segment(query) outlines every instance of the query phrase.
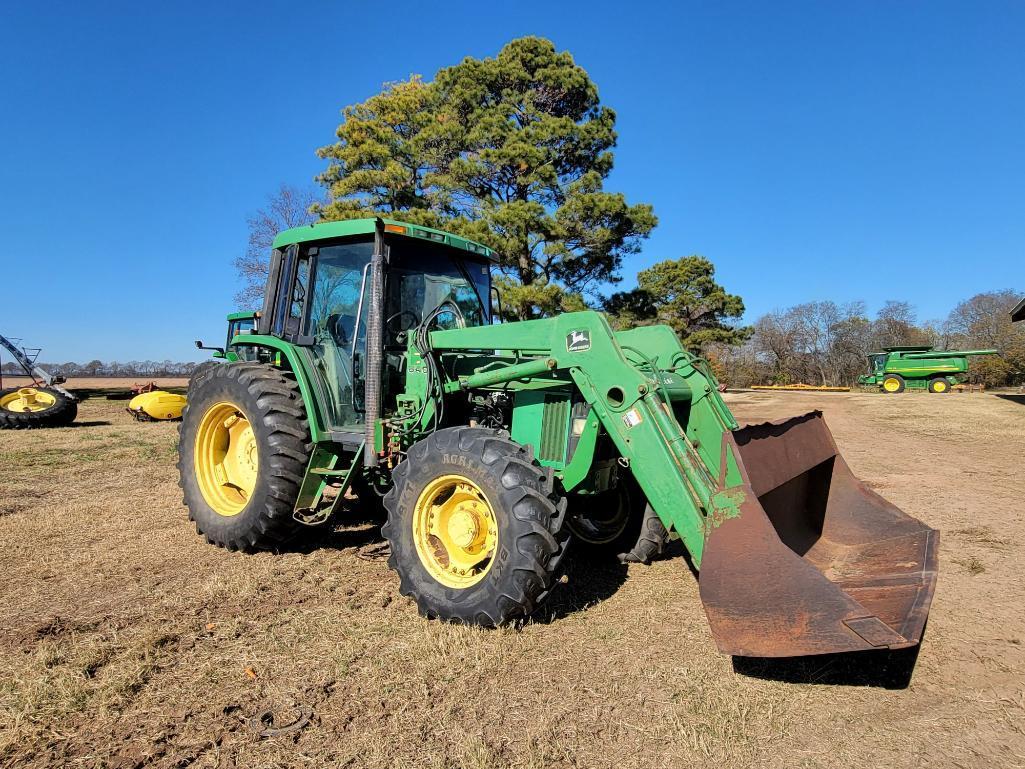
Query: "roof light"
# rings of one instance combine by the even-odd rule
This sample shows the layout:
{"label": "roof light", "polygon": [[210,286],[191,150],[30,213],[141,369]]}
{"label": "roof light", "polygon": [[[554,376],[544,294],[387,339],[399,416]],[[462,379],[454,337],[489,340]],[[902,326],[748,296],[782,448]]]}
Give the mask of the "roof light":
{"label": "roof light", "polygon": [[384,231],[396,233],[401,234],[407,234],[407,228],[403,226],[394,224],[385,224]]}
{"label": "roof light", "polygon": [[444,234],[420,229],[414,229],[413,234],[419,237],[432,240],[438,242],[444,243],[446,238]]}

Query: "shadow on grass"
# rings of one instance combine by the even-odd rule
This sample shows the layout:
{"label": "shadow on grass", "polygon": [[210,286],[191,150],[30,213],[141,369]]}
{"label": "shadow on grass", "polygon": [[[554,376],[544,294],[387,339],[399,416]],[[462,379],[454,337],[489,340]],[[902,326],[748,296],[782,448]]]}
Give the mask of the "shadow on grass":
{"label": "shadow on grass", "polygon": [[319,550],[331,549],[336,550],[367,549],[377,550],[380,545],[387,551],[386,543],[380,531],[380,526],[369,523],[350,520],[345,520],[346,526],[341,528],[329,522],[324,527],[306,527],[299,534],[283,551],[310,554]]}
{"label": "shadow on grass", "polygon": [[104,426],[109,426],[113,423],[109,421],[101,420],[91,420],[89,421],[77,421],[72,423],[67,427],[78,428],[82,428]]}
{"label": "shadow on grass", "polygon": [[1016,403],[1020,405],[1025,405],[1025,393],[1021,394],[1016,394],[994,393],[997,397]]}
{"label": "shadow on grass", "polygon": [[905,649],[857,652],[777,659],[733,657],[733,669],[737,673],[755,678],[789,683],[872,687],[890,689],[906,689],[910,684],[920,645]]}
{"label": "shadow on grass", "polygon": [[579,543],[573,543],[566,556],[566,564],[560,584],[555,585],[550,595],[532,616],[531,621],[540,624],[548,624],[588,608],[612,596],[626,580],[628,568],[613,557],[596,557]]}
{"label": "shadow on grass", "polygon": [[298,535],[284,550],[308,554],[318,550],[329,549],[339,550],[358,549],[376,552],[382,549],[387,555],[387,544],[381,532],[381,526],[384,520],[377,507],[361,505],[357,499],[345,498],[332,518],[322,525],[302,527]]}

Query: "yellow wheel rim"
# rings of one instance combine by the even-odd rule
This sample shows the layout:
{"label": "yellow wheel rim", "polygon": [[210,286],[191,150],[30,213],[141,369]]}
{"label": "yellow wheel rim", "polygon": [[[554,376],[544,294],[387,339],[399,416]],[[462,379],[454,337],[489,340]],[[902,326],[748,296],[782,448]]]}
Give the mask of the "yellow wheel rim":
{"label": "yellow wheel rim", "polygon": [[414,543],[420,560],[431,576],[440,583],[450,588],[467,588],[480,582],[488,573],[493,563],[498,543],[498,526],[493,507],[479,487],[472,481],[462,475],[444,475],[430,482],[419,495],[414,509],[413,522]]}
{"label": "yellow wheel rim", "polygon": [[936,380],[934,384],[934,392],[941,393],[946,391],[948,387],[947,381],[941,380]]}
{"label": "yellow wheel rim", "polygon": [[0,398],[0,408],[10,411],[19,413],[43,411],[52,407],[56,402],[56,398],[51,394],[38,389],[29,387],[30,388],[21,388]]}
{"label": "yellow wheel rim", "polygon": [[235,516],[244,509],[252,496],[257,481],[259,456],[257,441],[250,422],[239,407],[229,402],[220,402],[208,408],[201,419],[197,431],[194,449],[194,468],[200,490],[207,504],[221,516]]}
{"label": "yellow wheel rim", "polygon": [[900,386],[899,380],[893,379],[886,379],[883,383],[883,388],[888,392],[897,392]]}

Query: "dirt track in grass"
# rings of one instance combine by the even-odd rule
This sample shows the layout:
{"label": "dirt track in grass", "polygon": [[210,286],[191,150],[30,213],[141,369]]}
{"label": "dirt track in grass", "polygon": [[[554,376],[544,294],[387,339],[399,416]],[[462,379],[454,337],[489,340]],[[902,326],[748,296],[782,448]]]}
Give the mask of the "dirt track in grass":
{"label": "dirt track in grass", "polygon": [[[84,400],[77,428],[0,434],[0,755],[0,766],[149,767],[681,767],[693,765],[795,767],[954,767],[1025,766],[1025,479],[1022,474],[1025,404],[991,395],[738,393],[726,396],[741,422],[761,421],[821,408],[853,471],[902,508],[941,530],[940,577],[927,633],[909,686],[900,689],[900,660],[847,658],[771,664],[735,662],[716,653],[700,606],[695,579],[679,555],[645,567],[596,567],[577,559],[553,599],[524,628],[485,631],[426,622],[400,594],[372,527],[346,522],[288,553],[245,556],[207,547],[188,522],[175,481],[175,424],[136,424],[116,401]],[[280,724],[312,712],[308,726],[293,734],[260,738],[248,719],[270,708]]]}

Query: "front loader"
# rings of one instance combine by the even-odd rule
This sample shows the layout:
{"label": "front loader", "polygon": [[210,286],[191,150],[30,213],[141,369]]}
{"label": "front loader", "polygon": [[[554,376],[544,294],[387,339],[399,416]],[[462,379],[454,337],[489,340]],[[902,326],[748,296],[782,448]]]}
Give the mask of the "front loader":
{"label": "front loader", "polygon": [[865,487],[848,469],[819,413],[740,428],[720,396],[706,362],[688,353],[668,326],[614,332],[600,313],[580,312],[515,323],[494,323],[489,248],[447,233],[391,220],[364,219],[286,230],[275,240],[264,303],[254,328],[229,340],[241,359],[206,369],[191,382],[180,438],[179,465],[186,506],[199,531],[212,543],[238,550],[278,549],[304,527],[322,525],[342,509],[343,492],[352,487],[371,510],[383,506],[391,566],[399,575],[401,589],[429,617],[493,627],[528,616],[552,589],[568,546],[580,548],[583,556],[648,562],[672,536],[680,538],[699,574],[699,590],[716,644],[726,654],[775,657],[914,646],[921,638],[935,584],[938,534]]}

